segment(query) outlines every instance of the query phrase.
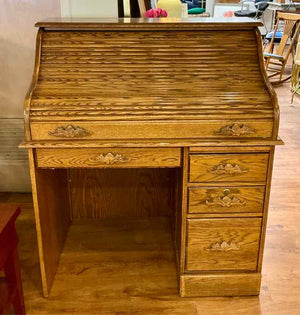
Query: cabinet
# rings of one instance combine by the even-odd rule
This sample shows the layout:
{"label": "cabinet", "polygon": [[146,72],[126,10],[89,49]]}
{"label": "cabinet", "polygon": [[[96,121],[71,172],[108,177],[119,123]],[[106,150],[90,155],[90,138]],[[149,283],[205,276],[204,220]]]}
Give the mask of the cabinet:
{"label": "cabinet", "polygon": [[[36,23],[38,28],[35,68],[32,83],[25,101],[26,141],[20,146],[28,149],[29,155],[44,296],[50,292],[69,226],[73,218],[90,217],[96,219],[127,216],[131,210],[133,215],[166,215],[171,217],[177,264],[179,289],[180,296],[231,296],[259,294],[262,260],[275,144],[283,144],[278,137],[279,110],[276,96],[268,80],[264,69],[258,23],[241,19],[226,21],[210,19],[168,20],[121,19],[117,20],[72,20],[60,19]],[[143,190],[134,191],[130,183],[135,182],[141,171],[150,179]],[[146,191],[151,191],[151,198],[146,196]]]}

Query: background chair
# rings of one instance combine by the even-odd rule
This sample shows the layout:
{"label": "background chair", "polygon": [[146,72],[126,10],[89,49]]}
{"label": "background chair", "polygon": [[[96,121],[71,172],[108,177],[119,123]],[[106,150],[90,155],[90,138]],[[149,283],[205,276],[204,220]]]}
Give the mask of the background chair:
{"label": "background chair", "polygon": [[[234,15],[237,17],[245,17],[254,18],[258,19],[262,17],[264,12],[267,8],[269,4],[267,3],[271,1],[265,0],[243,0],[240,2],[242,5],[241,10],[234,12]],[[250,9],[250,5],[253,4],[255,9]],[[245,9],[245,6],[247,6],[247,9]]]}
{"label": "background chair", "polygon": [[[292,51],[294,42],[298,33],[299,29],[300,14],[278,12],[276,24],[274,29],[272,38],[270,44],[269,52],[264,53],[265,63],[266,69],[268,73],[268,77],[271,78],[278,77],[278,81],[272,81],[272,83],[281,83],[289,79],[292,76],[290,75],[284,78],[283,77],[284,72],[289,56]],[[281,39],[278,45],[276,52],[272,51],[274,50],[275,35],[277,31],[279,25],[282,20],[283,24],[283,34]],[[288,40],[291,36],[291,39],[287,48]]]}
{"label": "background chair", "polygon": [[300,35],[298,38],[298,42],[294,59],[293,72],[292,70],[291,86],[292,94],[291,103],[293,103],[293,99],[295,94],[297,93],[299,96],[300,92],[300,83],[299,79],[300,69],[300,41],[299,43]]}
{"label": "background chair", "polygon": [[269,5],[268,1],[269,2],[271,2],[274,0],[267,1],[269,0],[243,0],[240,2],[242,5],[241,10],[235,11],[234,14],[237,17],[247,17],[261,20],[265,29],[265,34],[269,33],[264,19],[264,15],[265,11]]}

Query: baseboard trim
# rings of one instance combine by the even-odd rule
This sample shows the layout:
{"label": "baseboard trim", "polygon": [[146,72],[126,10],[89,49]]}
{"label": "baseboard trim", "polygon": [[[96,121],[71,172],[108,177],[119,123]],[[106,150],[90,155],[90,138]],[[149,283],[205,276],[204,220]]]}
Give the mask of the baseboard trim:
{"label": "baseboard trim", "polygon": [[183,297],[220,296],[238,296],[259,295],[260,291],[261,277],[261,273],[233,273],[229,274],[212,274],[180,275],[180,296]]}

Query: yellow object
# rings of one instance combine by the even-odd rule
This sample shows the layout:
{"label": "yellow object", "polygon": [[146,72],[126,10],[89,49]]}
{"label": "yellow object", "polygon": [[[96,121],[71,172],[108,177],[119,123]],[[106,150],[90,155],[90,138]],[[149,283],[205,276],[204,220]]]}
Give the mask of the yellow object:
{"label": "yellow object", "polygon": [[294,59],[295,64],[300,65],[300,36],[299,34],[298,41],[296,49],[296,53]]}
{"label": "yellow object", "polygon": [[296,53],[294,58],[294,62],[292,75],[291,82],[292,98],[291,102],[293,102],[293,97],[295,93],[300,94],[300,85],[299,81],[300,67],[300,36],[299,34],[298,43],[296,49]]}
{"label": "yellow object", "polygon": [[168,17],[175,18],[181,18],[182,16],[182,4],[180,0],[159,0],[157,4],[157,8],[165,9],[164,10],[168,12]]}

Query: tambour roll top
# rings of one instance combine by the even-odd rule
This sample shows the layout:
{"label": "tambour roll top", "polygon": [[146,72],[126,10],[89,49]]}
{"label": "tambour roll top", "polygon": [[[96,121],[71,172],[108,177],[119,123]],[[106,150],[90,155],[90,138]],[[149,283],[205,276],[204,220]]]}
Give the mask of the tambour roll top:
{"label": "tambour roll top", "polygon": [[261,53],[260,37],[257,29],[258,23],[241,19],[230,22],[202,19],[181,21],[164,19],[160,21],[130,20],[82,22],[68,21],[38,23],[37,52],[35,71],[32,87],[26,100],[25,106],[27,130],[27,141],[47,140],[51,141],[66,140],[150,139],[154,141],[161,141],[165,139],[178,139],[206,141],[251,138],[255,139],[276,140],[278,128],[278,109],[276,97],[266,78]]}

